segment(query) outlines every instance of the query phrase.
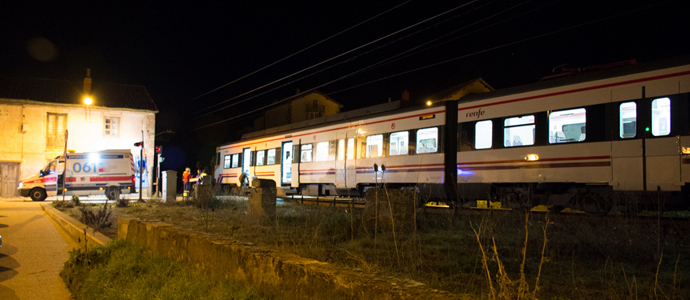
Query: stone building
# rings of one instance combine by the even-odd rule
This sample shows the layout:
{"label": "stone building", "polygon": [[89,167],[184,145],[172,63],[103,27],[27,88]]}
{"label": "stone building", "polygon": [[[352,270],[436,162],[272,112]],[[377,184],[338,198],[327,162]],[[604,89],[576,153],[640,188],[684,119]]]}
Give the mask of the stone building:
{"label": "stone building", "polygon": [[318,118],[339,113],[343,105],[319,91],[314,91],[302,94],[298,88],[295,96],[285,101],[285,103],[267,110],[264,115],[254,121],[254,130],[261,130]]}
{"label": "stone building", "polygon": [[[80,82],[74,81],[38,78],[19,78],[0,76],[0,149],[0,197],[8,197],[17,196],[17,184],[20,179],[35,174],[50,160],[62,154],[65,148],[65,131],[68,130],[67,148],[79,152],[109,149],[130,149],[135,159],[139,159],[140,149],[132,144],[143,139],[145,146],[144,160],[148,161],[144,172],[143,195],[150,195],[150,186],[154,152],[155,116],[158,110],[153,100],[144,86],[95,82],[92,89],[92,80],[87,75],[82,86]],[[87,96],[93,100],[89,106],[84,100]]]}

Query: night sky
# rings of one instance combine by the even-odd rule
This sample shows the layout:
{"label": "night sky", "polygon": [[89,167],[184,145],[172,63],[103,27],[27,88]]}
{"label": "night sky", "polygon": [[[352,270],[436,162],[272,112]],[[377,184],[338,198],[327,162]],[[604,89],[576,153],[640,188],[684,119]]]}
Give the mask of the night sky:
{"label": "night sky", "polygon": [[[343,111],[399,99],[402,91],[409,90],[413,100],[420,100],[470,79],[482,77],[496,89],[536,82],[561,64],[583,67],[633,59],[643,62],[690,55],[690,21],[684,1],[583,1],[577,0],[487,1],[464,1],[380,0],[367,2],[351,1],[116,1],[62,2],[5,1],[0,6],[0,73],[12,76],[43,77],[81,81],[89,67],[94,81],[145,85],[158,107],[157,132],[172,130],[176,134],[161,134],[156,141],[181,158],[167,162],[175,169],[199,160],[205,165],[218,144],[239,138],[242,129],[253,124],[254,114],[200,130],[203,125],[231,118],[293,95],[297,89],[307,90],[348,75],[353,75],[317,89],[345,105]],[[400,32],[245,96],[237,96],[391,34]],[[212,93],[199,96],[275,62],[329,37],[333,38]],[[337,36],[331,36],[399,5],[400,6]],[[233,103],[237,103],[228,109],[218,109]]]}

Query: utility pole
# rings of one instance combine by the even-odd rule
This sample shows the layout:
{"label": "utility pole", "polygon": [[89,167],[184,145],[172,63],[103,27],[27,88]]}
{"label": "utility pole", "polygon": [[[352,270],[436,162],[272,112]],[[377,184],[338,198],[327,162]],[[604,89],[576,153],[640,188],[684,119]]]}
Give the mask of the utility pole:
{"label": "utility pole", "polygon": [[143,187],[143,183],[142,185],[143,179],[143,170],[144,166],[143,164],[144,136],[143,129],[142,132],[142,139],[140,142],[134,143],[134,146],[136,146],[140,147],[140,152],[139,173],[139,197],[138,201],[141,202],[146,202],[142,199]]}

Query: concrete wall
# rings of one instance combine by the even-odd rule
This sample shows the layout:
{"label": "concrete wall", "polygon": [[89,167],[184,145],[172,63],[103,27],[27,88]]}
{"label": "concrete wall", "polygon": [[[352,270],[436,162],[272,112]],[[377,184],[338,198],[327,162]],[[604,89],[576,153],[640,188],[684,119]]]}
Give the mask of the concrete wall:
{"label": "concrete wall", "polygon": [[195,267],[216,278],[231,278],[270,294],[277,295],[282,299],[363,299],[472,299],[467,296],[453,294],[432,289],[418,282],[370,275],[357,270],[345,270],[326,263],[289,254],[280,253],[227,239],[223,240],[213,239],[205,234],[185,230],[166,223],[145,223],[136,219],[118,218],[118,238],[127,240],[145,247],[152,252],[163,255]]}
{"label": "concrete wall", "polygon": [[[35,174],[50,160],[63,153],[64,146],[54,147],[47,147],[47,113],[67,114],[67,128],[69,135],[67,148],[79,152],[109,149],[130,149],[135,157],[139,157],[139,147],[133,147],[133,143],[140,141],[143,129],[146,147],[147,169],[150,190],[151,184],[151,175],[154,155],[155,115],[152,111],[117,109],[93,106],[86,110],[84,106],[72,105],[63,105],[20,100],[0,99],[0,157],[0,161],[21,162],[20,179]],[[120,131],[117,137],[105,136],[104,131],[104,117],[120,117]],[[143,191],[147,195],[147,188]]]}

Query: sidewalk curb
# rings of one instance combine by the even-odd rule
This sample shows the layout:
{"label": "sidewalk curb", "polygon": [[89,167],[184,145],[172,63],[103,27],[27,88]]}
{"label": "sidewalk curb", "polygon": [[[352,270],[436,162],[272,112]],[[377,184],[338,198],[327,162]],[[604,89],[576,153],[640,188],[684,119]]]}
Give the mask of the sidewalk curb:
{"label": "sidewalk curb", "polygon": [[104,246],[113,240],[100,233],[62,212],[56,209],[49,203],[41,203],[40,205],[44,212],[50,217],[75,241],[82,245],[85,236],[84,231],[86,228],[86,238],[89,244],[94,245],[96,244]]}

